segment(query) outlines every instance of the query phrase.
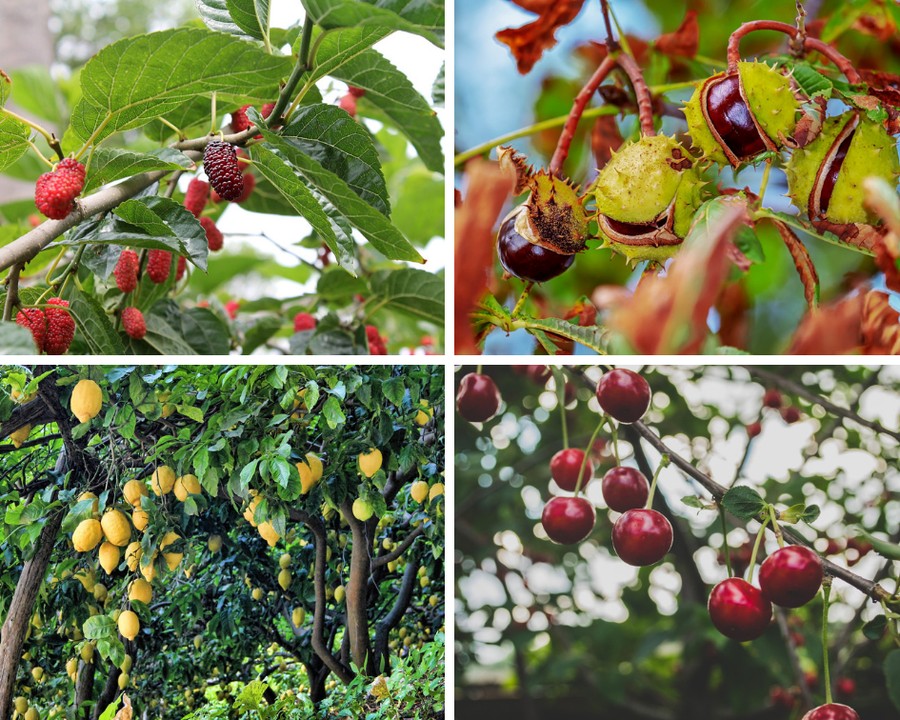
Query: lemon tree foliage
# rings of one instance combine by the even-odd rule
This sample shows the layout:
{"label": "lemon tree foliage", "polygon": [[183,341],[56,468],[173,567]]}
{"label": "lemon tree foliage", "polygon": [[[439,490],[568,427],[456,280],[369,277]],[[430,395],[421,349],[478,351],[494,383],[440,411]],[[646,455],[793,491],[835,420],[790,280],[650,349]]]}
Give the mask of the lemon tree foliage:
{"label": "lemon tree foliage", "polygon": [[[98,718],[113,702],[130,702],[135,712],[155,717],[236,717],[248,711],[264,717],[310,717],[315,713],[360,717],[437,717],[443,714],[444,597],[444,393],[442,368],[420,366],[286,367],[7,367],[0,370],[0,614],[4,652],[0,658],[0,715]],[[17,442],[12,433],[29,428]]]}
{"label": "lemon tree foliage", "polygon": [[[122,38],[104,47],[77,70],[77,87],[62,88],[41,67],[0,73],[0,172],[35,184],[35,200],[0,203],[0,271],[3,275],[2,353],[195,354],[250,353],[266,345],[296,354],[376,354],[443,343],[443,278],[435,266],[443,229],[443,130],[435,109],[443,104],[443,71],[428,99],[373,45],[394,34],[443,47],[444,2],[375,4],[364,0],[303,1],[302,21],[285,28],[271,26],[267,1],[198,1],[199,20],[184,26]],[[232,201],[250,212],[284,217],[275,230],[240,241],[217,227]],[[43,313],[50,298],[64,299],[76,330],[61,342],[45,339],[27,312]],[[223,189],[221,167],[204,151],[210,142],[223,140],[239,152],[229,163],[230,187]],[[303,295],[269,297],[265,282],[303,287]],[[55,102],[40,99],[49,91]]]}

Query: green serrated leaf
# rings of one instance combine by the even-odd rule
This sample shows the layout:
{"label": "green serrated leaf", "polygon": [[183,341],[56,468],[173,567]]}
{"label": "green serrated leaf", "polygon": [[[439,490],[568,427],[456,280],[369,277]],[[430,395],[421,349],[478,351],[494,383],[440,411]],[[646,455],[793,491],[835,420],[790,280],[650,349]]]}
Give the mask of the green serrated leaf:
{"label": "green serrated leaf", "polygon": [[583,327],[564,320],[553,318],[542,319],[530,318],[521,320],[522,325],[529,330],[536,329],[558,335],[572,340],[581,344],[599,354],[606,354],[607,334],[600,326],[591,326]]}
{"label": "green serrated leaf", "polygon": [[249,36],[259,40],[263,40],[268,48],[270,43],[268,35],[269,31],[269,19],[270,5],[269,0],[226,0],[226,6],[232,19],[237,26]]}
{"label": "green serrated leaf", "polygon": [[821,95],[828,100],[831,97],[834,87],[833,83],[831,82],[808,63],[800,62],[792,63],[792,76],[806,96],[811,97],[817,95]]}
{"label": "green serrated leaf", "polygon": [[360,102],[370,103],[386,116],[387,120],[405,135],[412,144],[423,163],[428,169],[443,174],[443,152],[441,146],[443,130],[435,111],[414,87],[407,77],[388,60],[374,49],[369,49],[335,69],[330,75],[348,84],[365,89],[366,93]]}
{"label": "green serrated leaf", "polygon": [[75,284],[69,283],[62,296],[70,303],[70,310],[76,321],[76,342],[85,344],[90,354],[107,355],[124,354],[124,346],[120,336],[114,329],[110,317],[97,299],[92,295],[82,292]]}
{"label": "green serrated leaf", "polygon": [[809,524],[815,521],[819,516],[821,511],[818,505],[813,504],[806,507],[803,512],[800,519]]}
{"label": "green serrated leaf", "polygon": [[0,170],[14,163],[25,154],[29,147],[28,142],[30,135],[30,129],[22,123],[5,115],[0,115]]}
{"label": "green serrated leaf", "polygon": [[747,520],[752,519],[759,515],[766,507],[766,503],[756,490],[747,486],[737,486],[728,490],[723,497],[721,503],[724,508],[729,512],[740,519]]}
{"label": "green serrated leaf", "polygon": [[414,268],[403,268],[374,274],[371,279],[372,292],[394,309],[409,315],[438,324],[442,324],[444,317],[444,277]]}
{"label": "green serrated leaf", "polygon": [[326,422],[331,429],[334,429],[346,422],[346,417],[341,407],[338,399],[330,395],[323,405],[322,411],[325,418]]}
{"label": "green serrated leaf", "polygon": [[[303,187],[302,192],[309,196],[309,192],[303,183],[296,180],[294,171],[298,171],[345,217],[347,221],[367,238],[374,248],[390,259],[424,262],[423,258],[411,244],[390,222],[384,215],[364,201],[339,177],[323,167],[314,159],[287,140],[263,128],[262,133],[268,144],[275,148],[284,159],[281,164],[287,171],[287,175],[282,171],[281,182],[293,180],[290,184]],[[329,225],[330,241],[323,235],[331,248],[336,239]],[[275,157],[271,151],[253,148],[264,157],[268,154]],[[321,231],[305,213],[316,230]],[[285,187],[278,186],[280,191],[286,192]],[[343,262],[342,266],[351,271]],[[316,207],[321,209],[317,202]]]}
{"label": "green serrated leaf", "polygon": [[713,510],[717,509],[717,506],[708,502],[697,496],[686,496],[681,498],[681,502],[686,506],[700,510]]}
{"label": "green serrated leaf", "polygon": [[443,47],[444,19],[444,0],[418,0],[412,3],[407,0],[378,0],[377,4],[374,0],[302,0],[303,5],[311,19],[318,25],[325,28],[375,26],[405,31],[421,35],[439,47]]}
{"label": "green serrated leaf", "polygon": [[[72,150],[90,138],[94,144],[114,133],[139,127],[151,119],[165,114],[201,94],[214,92],[239,94],[260,85],[270,86],[274,95],[279,82],[291,72],[292,58],[269,55],[257,44],[203,28],[180,28],[126,38],[107,46],[87,62],[80,75],[82,98],[76,106],[63,142],[67,150]],[[152,83],[145,80],[148,68],[153,68]]]}

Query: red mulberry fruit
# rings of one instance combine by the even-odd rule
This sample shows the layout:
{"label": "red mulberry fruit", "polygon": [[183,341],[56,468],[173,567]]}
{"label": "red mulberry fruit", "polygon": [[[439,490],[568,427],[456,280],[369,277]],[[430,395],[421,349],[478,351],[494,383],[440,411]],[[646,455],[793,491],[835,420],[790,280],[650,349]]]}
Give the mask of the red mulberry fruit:
{"label": "red mulberry fruit", "polygon": [[164,250],[154,249],[148,252],[146,271],[152,282],[159,284],[165,283],[169,276],[171,269],[172,253]]}
{"label": "red mulberry fruit", "polygon": [[84,187],[85,169],[82,164],[72,159],[62,160],[54,171],[41,175],[35,184],[35,205],[42,214],[51,219],[64,219],[75,207],[74,201]]}
{"label": "red mulberry fruit", "polygon": [[247,115],[247,110],[251,105],[247,104],[232,112],[231,126],[234,133],[243,131],[247,129],[252,125]]}
{"label": "red mulberry fruit", "polygon": [[184,276],[186,272],[187,266],[187,259],[183,256],[179,256],[177,264],[176,273],[176,282],[181,280]]}
{"label": "red mulberry fruit", "polygon": [[207,146],[204,152],[204,168],[212,186],[221,197],[228,200],[234,200],[242,195],[244,187],[244,178],[238,163],[235,147],[222,141],[212,141]]}
{"label": "red mulberry fruit", "polygon": [[64,354],[69,348],[74,337],[75,329],[74,319],[68,310],[69,303],[59,298],[52,298],[47,301],[48,305],[55,306],[46,308],[44,312],[46,320],[46,334],[44,349],[47,354]]}
{"label": "red mulberry fruit", "polygon": [[294,331],[297,332],[305,331],[315,329],[317,322],[314,316],[308,313],[300,312],[295,315],[293,320],[294,326]]}
{"label": "red mulberry fruit", "polygon": [[240,302],[236,300],[229,300],[224,304],[224,308],[227,314],[231,320],[235,319],[239,309]]}
{"label": "red mulberry fruit", "polygon": [[127,335],[132,338],[137,340],[141,339],[145,336],[147,331],[145,319],[141,311],[135,307],[127,307],[122,310],[121,317],[123,327]]}
{"label": "red mulberry fruit", "polygon": [[356,97],[350,93],[345,94],[347,95],[342,96],[339,102],[339,107],[347,112],[351,117],[355,117],[357,113],[357,106]]}
{"label": "red mulberry fruit", "polygon": [[371,325],[366,325],[366,333],[369,346],[369,355],[387,355],[387,349],[383,338],[376,327]]}
{"label": "red mulberry fruit", "polygon": [[114,271],[117,286],[120,291],[125,294],[129,293],[135,290],[138,281],[139,261],[137,253],[130,249],[124,249],[121,254]]}
{"label": "red mulberry fruit", "polygon": [[184,205],[195,217],[199,217],[206,205],[209,197],[210,188],[209,183],[194,177],[190,182],[187,189],[184,200]]}
{"label": "red mulberry fruit", "polygon": [[224,241],[223,233],[217,227],[212,219],[208,217],[202,217],[200,222],[205,231],[209,250],[212,251],[218,251],[222,249]]}
{"label": "red mulberry fruit", "polygon": [[45,343],[46,331],[46,321],[43,311],[37,308],[27,308],[18,312],[16,316],[16,323],[21,326],[26,327],[31,333],[39,352],[43,352]]}

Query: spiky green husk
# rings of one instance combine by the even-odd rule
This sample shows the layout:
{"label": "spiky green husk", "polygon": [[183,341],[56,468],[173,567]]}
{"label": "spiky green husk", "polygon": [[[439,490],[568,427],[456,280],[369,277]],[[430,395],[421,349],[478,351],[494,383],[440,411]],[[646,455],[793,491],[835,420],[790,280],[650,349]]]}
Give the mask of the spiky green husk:
{"label": "spiky green husk", "polygon": [[[895,186],[900,172],[900,163],[894,138],[888,134],[880,123],[870,122],[863,115],[852,139],[833,191],[826,215],[827,220],[840,224],[859,223],[876,224],[879,219],[865,208],[862,181],[867,177],[874,176],[882,178]],[[853,110],[842,115],[827,118],[818,137],[805,147],[794,151],[786,169],[790,197],[796,206],[804,212],[808,212],[809,198],[819,169],[839,133],[852,118]]]}
{"label": "spiky green husk", "polygon": [[673,169],[669,162],[677,162],[682,158],[690,158],[686,151],[671,137],[660,135],[645,138],[622,147],[601,171],[589,191],[594,197],[598,211],[616,220],[633,223],[649,222],[665,211],[675,197],[684,175],[693,172]]}
{"label": "spiky green husk", "polygon": [[[740,62],[737,67],[744,97],[752,113],[769,138],[781,147],[783,138],[791,136],[796,125],[800,104],[792,91],[789,79],[776,69],[759,62]],[[690,100],[684,108],[689,133],[694,147],[703,153],[704,157],[722,165],[729,165],[728,158],[710,130],[703,112],[700,99],[705,85],[711,81],[724,77],[725,73],[718,73],[697,86]]]}
{"label": "spiky green husk", "polygon": [[777,70],[760,62],[740,62],[738,69],[745,98],[757,121],[769,137],[780,147],[783,143],[783,139],[791,136],[794,130],[801,105],[792,91],[789,78]]}

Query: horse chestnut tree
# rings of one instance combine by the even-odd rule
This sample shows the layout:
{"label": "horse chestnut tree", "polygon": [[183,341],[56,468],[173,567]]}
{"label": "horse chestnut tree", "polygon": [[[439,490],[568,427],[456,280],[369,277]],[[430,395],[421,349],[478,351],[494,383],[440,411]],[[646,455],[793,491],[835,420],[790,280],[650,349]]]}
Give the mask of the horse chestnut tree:
{"label": "horse chestnut tree", "polygon": [[[485,665],[505,690],[492,690],[491,713],[512,714],[524,689],[540,717],[560,710],[579,716],[783,718],[891,717],[900,710],[892,694],[899,682],[898,580],[885,569],[898,559],[900,373],[895,367],[735,366],[701,367],[553,367],[523,372],[495,366],[484,368],[506,405],[502,418],[485,424],[456,423],[457,714],[469,717],[483,712]],[[603,398],[619,376],[641,389],[633,414]],[[471,368],[459,369],[456,382],[466,384]],[[785,418],[784,408],[796,408],[797,417]]]}
{"label": "horse chestnut tree", "polygon": [[[600,354],[699,354],[734,348],[769,354],[800,346],[811,353],[856,353],[861,345],[879,352],[897,352],[891,337],[900,285],[896,267],[897,188],[900,105],[896,68],[879,44],[896,36],[898,19],[876,2],[860,5],[858,22],[845,21],[841,3],[812,3],[808,17],[803,2],[767,3],[733,2],[684,11],[667,5],[600,2],[604,22],[579,11],[592,5],[581,0],[540,3],[512,0],[537,18],[522,26],[502,29],[487,23],[476,8],[461,8],[457,22],[466,29],[464,52],[457,53],[457,81],[460,188],[457,227],[457,316],[471,321],[457,324],[457,347],[465,353],[566,354],[587,350]],[[569,34],[583,44],[558,43],[557,32],[570,23]],[[509,47],[505,67],[492,39]],[[849,270],[860,284],[843,280]],[[833,322],[847,332],[836,336]]]}

